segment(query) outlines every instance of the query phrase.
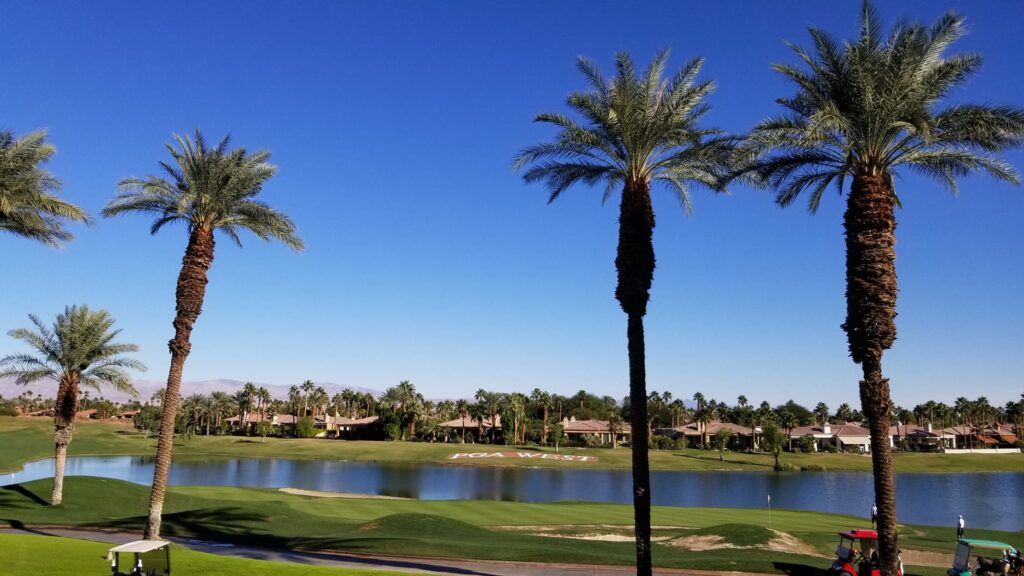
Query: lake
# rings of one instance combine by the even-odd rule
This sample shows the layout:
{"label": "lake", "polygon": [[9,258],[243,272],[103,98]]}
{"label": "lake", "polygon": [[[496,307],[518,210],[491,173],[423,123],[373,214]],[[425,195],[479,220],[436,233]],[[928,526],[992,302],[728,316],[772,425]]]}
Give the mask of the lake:
{"label": "lake", "polygon": [[[185,457],[174,460],[169,480],[172,485],[215,485],[278,488],[283,487],[396,496],[431,500],[452,499],[476,499],[533,502],[580,500],[631,504],[631,471],[556,468],[483,467],[452,465],[406,465],[390,463],[272,459],[192,459]],[[766,508],[770,494],[772,508],[800,509],[868,516],[873,497],[872,475],[861,472],[806,472],[796,473],[683,471],[652,471],[652,500],[655,505]],[[952,531],[957,514],[963,514],[969,528],[989,528],[1014,531],[1024,530],[1024,473],[920,474],[896,474],[899,522],[950,526]],[[68,457],[65,474],[109,477],[149,485],[153,472],[153,457],[121,456],[113,457]],[[26,464],[22,472],[0,475],[0,484],[16,483],[53,476],[53,460],[49,459]]]}

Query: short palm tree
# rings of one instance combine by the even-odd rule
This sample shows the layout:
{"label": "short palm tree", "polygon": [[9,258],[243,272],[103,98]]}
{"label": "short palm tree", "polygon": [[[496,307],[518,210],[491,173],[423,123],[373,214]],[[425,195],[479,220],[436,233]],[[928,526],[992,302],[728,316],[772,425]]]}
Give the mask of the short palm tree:
{"label": "short palm tree", "polygon": [[775,64],[774,69],[796,84],[796,96],[778,100],[787,112],[762,122],[753,130],[740,153],[741,171],[777,191],[776,202],[788,207],[801,193],[808,192],[810,212],[816,212],[823,192],[834,183],[841,195],[850,180],[844,223],[846,242],[847,317],[844,326],[852,359],[862,366],[861,401],[870,428],[883,576],[891,576],[897,570],[896,517],[889,439],[890,385],[882,373],[882,355],[896,339],[895,206],[900,204],[893,181],[903,167],[931,177],[956,194],[958,178],[980,170],[1008,183],[1019,181],[1011,167],[992,153],[1021,144],[1024,127],[1024,111],[1012,107],[965,104],[939,105],[951,90],[963,84],[981,65],[980,55],[945,55],[946,49],[964,33],[963,18],[951,12],[929,27],[919,23],[899,23],[885,37],[874,9],[864,2],[858,39],[840,44],[821,29],[810,29],[815,53],[794,48],[803,65]]}
{"label": "short palm tree", "polygon": [[137,394],[125,369],[145,370],[145,365],[125,355],[139,350],[135,344],[113,342],[121,331],[112,329],[115,320],[104,310],[92,310],[85,306],[68,306],[56,319],[52,327],[48,327],[36,316],[28,315],[35,328],[20,328],[7,332],[11,337],[24,342],[34,349],[35,353],[12,354],[0,359],[0,377],[14,376],[17,384],[24,385],[38,380],[49,379],[58,384],[54,411],[55,433],[55,473],[51,503],[56,506],[61,503],[65,460],[68,445],[72,439],[79,394],[82,387],[99,390],[101,385],[108,385],[119,391]]}
{"label": "short palm tree", "polygon": [[89,222],[89,216],[77,207],[52,195],[62,187],[59,180],[41,167],[55,153],[55,148],[46,142],[46,133],[40,130],[17,139],[10,131],[0,131],[0,229],[59,248],[62,241],[69,241],[74,237],[63,226],[62,219],[81,222]]}
{"label": "short palm tree", "polygon": [[176,315],[173,323],[175,334],[169,343],[171,358],[167,387],[167,398],[162,407],[162,426],[158,444],[146,537],[152,539],[159,538],[160,520],[170,463],[176,413],[183,367],[191,348],[190,335],[202,308],[207,281],[207,274],[214,258],[214,232],[218,230],[240,246],[239,231],[248,230],[263,240],[276,239],[298,251],[304,247],[290,218],[256,199],[264,184],[276,173],[276,167],[268,163],[270,152],[265,150],[250,153],[244,148],[229,149],[229,138],[225,137],[218,145],[210,148],[197,128],[194,138],[174,135],[176,145],[166,145],[174,163],[160,162],[166,175],[124,179],[120,183],[120,192],[102,212],[106,217],[137,212],[155,217],[150,231],[155,234],[167,224],[180,223],[187,227],[188,239],[176,288]]}
{"label": "short palm tree", "polygon": [[650,523],[650,486],[646,435],[641,433],[647,427],[645,361],[643,319],[646,313],[655,265],[652,237],[655,219],[649,190],[656,181],[673,191],[687,213],[691,211],[690,187],[694,184],[721,192],[732,142],[715,130],[698,126],[709,107],[702,100],[714,89],[711,81],[695,81],[703,63],[699,57],[690,61],[668,82],[663,77],[669,51],[661,51],[644,71],[639,74],[627,52],[616,55],[616,77],[607,80],[592,62],[581,57],[577,67],[590,83],[590,91],[570,93],[566,104],[583,118],[581,122],[559,113],[539,114],[534,121],[555,125],[559,131],[553,140],[525,148],[515,159],[515,168],[525,168],[525,182],[543,182],[550,191],[549,204],[575,183],[594,185],[603,183],[605,201],[621,187],[618,248],[615,262],[618,276],[615,295],[627,317],[635,518],[638,574],[651,574]]}

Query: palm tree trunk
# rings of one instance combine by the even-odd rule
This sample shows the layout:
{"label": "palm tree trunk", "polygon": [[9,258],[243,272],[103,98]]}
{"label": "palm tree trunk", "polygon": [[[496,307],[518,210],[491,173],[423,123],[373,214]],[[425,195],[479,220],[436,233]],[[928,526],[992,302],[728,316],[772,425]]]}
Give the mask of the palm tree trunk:
{"label": "palm tree trunk", "polygon": [[190,335],[194,324],[201,312],[207,281],[207,273],[214,256],[214,240],[212,232],[196,228],[191,232],[177,283],[176,296],[176,316],[174,321],[175,335],[169,342],[171,361],[163,405],[161,422],[150,501],[147,526],[144,535],[144,539],[159,539],[162,510],[170,466],[173,441],[183,367],[191,348]]}
{"label": "palm tree trunk", "polygon": [[[647,434],[634,434],[631,443],[632,456],[633,492],[637,571],[637,576],[650,576],[652,568],[651,550],[650,487],[649,458],[648,454],[649,446]],[[633,430],[641,430],[646,426],[647,418],[645,360],[645,343],[642,317],[631,315],[628,320],[627,336],[628,340],[631,413],[631,426]]]}
{"label": "palm tree trunk", "polygon": [[628,319],[627,337],[628,345],[632,439],[631,440],[637,576],[650,576],[652,572],[650,512],[650,477],[648,455],[649,444],[647,435],[642,432],[648,425],[643,317],[646,313],[655,265],[652,237],[655,221],[647,184],[642,181],[630,181],[624,188],[620,205],[619,232],[616,261],[617,281],[615,295]]}
{"label": "palm tree trunk", "polygon": [[543,445],[547,446],[548,440],[548,423],[549,411],[548,406],[545,405],[543,408]]}
{"label": "palm tree trunk", "polygon": [[77,400],[78,390],[76,378],[69,376],[63,376],[60,382],[54,410],[55,430],[55,466],[53,486],[51,497],[51,505],[58,505],[62,503],[62,493],[67,447],[72,438],[75,417],[77,410]]}
{"label": "palm tree trunk", "polygon": [[894,196],[887,174],[860,173],[856,175],[853,181],[844,218],[847,256],[847,318],[843,328],[847,334],[852,360],[861,364],[864,378],[859,384],[862,409],[869,423],[875,494],[878,510],[879,559],[881,576],[895,576],[897,568],[897,543],[895,494],[889,438],[889,417],[891,406],[889,380],[882,377],[882,358],[884,350],[889,349],[896,338],[895,318],[896,314],[897,282],[895,267],[895,233]]}

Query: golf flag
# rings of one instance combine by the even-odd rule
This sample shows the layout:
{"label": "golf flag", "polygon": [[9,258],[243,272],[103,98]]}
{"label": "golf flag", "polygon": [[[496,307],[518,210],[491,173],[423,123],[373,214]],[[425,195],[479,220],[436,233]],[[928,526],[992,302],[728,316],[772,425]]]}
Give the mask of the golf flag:
{"label": "golf flag", "polygon": [[771,497],[769,493],[768,495],[768,501],[769,505],[771,501]]}

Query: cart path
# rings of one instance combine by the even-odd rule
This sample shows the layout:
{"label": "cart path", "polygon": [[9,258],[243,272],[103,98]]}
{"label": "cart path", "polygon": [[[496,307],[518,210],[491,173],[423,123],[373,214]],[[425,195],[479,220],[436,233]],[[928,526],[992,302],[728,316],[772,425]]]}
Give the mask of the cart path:
{"label": "cart path", "polygon": [[[636,573],[633,566],[595,566],[591,565],[469,560],[457,559],[385,556],[288,549],[275,549],[220,543],[186,538],[168,537],[164,539],[197,551],[227,556],[270,561],[358,569],[373,569],[420,574],[432,574],[478,576],[570,576],[627,575]],[[118,544],[139,539],[139,532],[125,532],[59,527],[24,527],[20,528],[0,528],[0,534],[30,534],[74,538]],[[672,569],[655,569],[654,574],[669,576],[765,576],[751,573]]]}

